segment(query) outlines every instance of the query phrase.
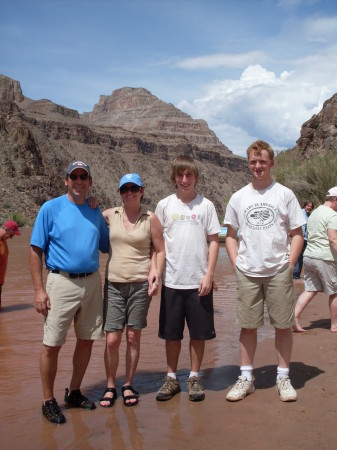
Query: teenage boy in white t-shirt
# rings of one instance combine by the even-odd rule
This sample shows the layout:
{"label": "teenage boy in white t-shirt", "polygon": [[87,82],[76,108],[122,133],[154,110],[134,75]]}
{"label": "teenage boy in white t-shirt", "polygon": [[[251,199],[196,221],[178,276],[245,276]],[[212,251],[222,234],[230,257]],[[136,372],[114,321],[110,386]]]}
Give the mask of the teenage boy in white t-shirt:
{"label": "teenage boy in white t-shirt", "polygon": [[219,249],[219,238],[220,226],[213,203],[197,193],[195,187],[198,180],[198,170],[194,160],[186,156],[180,156],[174,160],[171,169],[171,181],[177,186],[177,192],[160,201],[157,206],[156,213],[164,229],[166,256],[166,265],[163,275],[159,327],[159,337],[166,340],[166,352],[168,372],[155,398],[159,401],[168,400],[181,391],[176,374],[184,328],[185,320],[189,329],[191,370],[187,383],[190,401],[199,401],[204,400],[205,396],[203,387],[200,382],[199,374],[205,347],[205,341],[215,338],[213,303],[213,276]]}
{"label": "teenage boy in white t-shirt", "polygon": [[[263,325],[264,303],[266,303],[271,323],[275,329],[275,344],[278,362],[276,387],[282,401],[296,401],[297,395],[289,380],[289,367],[292,348],[292,327],[294,323],[293,269],[303,246],[302,226],[305,222],[299,203],[291,190],[272,180],[270,172],[274,164],[274,152],[267,142],[259,140],[250,145],[247,151],[249,168],[252,175],[251,182],[232,196],[227,206],[224,223],[228,228],[226,240],[226,248],[236,276],[238,289],[237,306],[237,323],[241,327],[240,344],[241,374],[237,382],[227,395],[228,401],[237,401],[254,392],[253,362],[257,345],[257,329]],[[239,244],[236,238],[239,229]]]}

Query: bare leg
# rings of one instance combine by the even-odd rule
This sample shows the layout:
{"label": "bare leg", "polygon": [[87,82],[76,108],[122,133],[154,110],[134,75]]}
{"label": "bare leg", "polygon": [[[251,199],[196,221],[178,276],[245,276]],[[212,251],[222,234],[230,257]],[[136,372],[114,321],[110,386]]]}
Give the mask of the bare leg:
{"label": "bare leg", "polygon": [[301,314],[306,307],[311,301],[317,293],[317,290],[316,292],[312,292],[304,291],[299,297],[295,306],[295,324],[292,328],[293,331],[298,332],[303,332],[307,331],[305,330],[300,326],[299,322],[299,318]]}
{"label": "bare leg", "polygon": [[289,368],[292,349],[292,340],[293,340],[291,328],[287,329],[279,329],[275,328],[275,345],[277,353],[278,363],[279,368]]}
{"label": "bare leg", "polygon": [[81,384],[91,356],[91,352],[93,344],[93,340],[87,340],[77,339],[76,345],[73,357],[73,371],[72,378],[70,384],[70,391],[73,390],[80,389]]}
{"label": "bare leg", "polygon": [[177,372],[177,366],[180,353],[181,349],[181,343],[180,339],[179,341],[166,340],[166,352],[167,362],[168,372],[173,373]]}
{"label": "bare leg", "polygon": [[[104,357],[105,367],[107,379],[107,387],[115,388],[115,382],[116,374],[119,362],[119,349],[121,341],[122,335],[122,331],[114,331],[112,332],[106,332],[106,343]],[[103,395],[109,398],[113,398],[113,393],[108,392]],[[103,406],[109,406],[109,402],[103,401],[99,402]]]}
{"label": "bare leg", "polygon": [[253,365],[254,358],[256,350],[257,344],[257,329],[252,329],[242,328],[240,335],[240,354],[241,366],[246,366]]}
{"label": "bare leg", "polygon": [[204,353],[205,345],[205,341],[203,340],[199,340],[191,339],[189,345],[190,352],[191,366],[191,371],[195,372],[199,372],[201,365]]}
{"label": "bare leg", "polygon": [[[126,356],[126,373],[124,386],[128,385],[132,385],[133,378],[138,364],[140,352],[140,348],[141,330],[127,327],[126,332],[127,345]],[[123,394],[125,396],[133,395],[133,392],[130,390],[125,390]],[[126,403],[137,403],[137,399],[129,399]]]}
{"label": "bare leg", "polygon": [[329,296],[329,304],[331,319],[331,332],[337,332],[337,293]]}
{"label": "bare leg", "polygon": [[41,376],[44,400],[50,400],[55,396],[53,391],[57,370],[58,355],[61,348],[61,346],[56,347],[52,347],[43,345],[41,350],[40,359],[40,372]]}

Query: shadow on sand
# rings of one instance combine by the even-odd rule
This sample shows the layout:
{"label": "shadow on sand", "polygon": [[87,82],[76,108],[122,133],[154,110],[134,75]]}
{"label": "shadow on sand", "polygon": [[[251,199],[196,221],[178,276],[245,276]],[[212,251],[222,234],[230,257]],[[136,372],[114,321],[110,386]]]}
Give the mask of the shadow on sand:
{"label": "shadow on sand", "polygon": [[[240,368],[236,365],[226,365],[228,366],[218,367],[203,370],[201,374],[201,380],[205,389],[211,391],[224,391],[235,383],[240,373]],[[324,373],[324,371],[314,366],[309,366],[301,362],[293,362],[290,364],[291,380],[295,389],[300,389],[310,380]],[[142,394],[155,393],[160,387],[165,373],[161,372],[140,372],[136,374],[134,381],[134,387]],[[271,388],[275,385],[277,365],[268,365],[260,367],[254,369],[255,385],[256,389],[267,389]],[[93,400],[99,400],[99,394],[103,394],[106,384],[105,380],[87,387],[86,391],[91,395]],[[182,392],[187,392],[185,381],[189,373],[189,369],[182,369],[177,372],[177,376],[180,382]],[[116,384],[119,394],[123,383],[123,377],[117,377]]]}
{"label": "shadow on sand", "polygon": [[24,304],[16,304],[12,305],[2,306],[1,310],[1,314],[6,313],[23,310],[30,309],[34,308],[34,305]]}

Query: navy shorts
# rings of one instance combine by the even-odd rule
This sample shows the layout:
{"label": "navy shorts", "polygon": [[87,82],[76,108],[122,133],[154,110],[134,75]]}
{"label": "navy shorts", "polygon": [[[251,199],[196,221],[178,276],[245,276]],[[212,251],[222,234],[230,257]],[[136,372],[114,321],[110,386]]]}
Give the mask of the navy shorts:
{"label": "navy shorts", "polygon": [[197,340],[209,340],[216,337],[214,326],[213,293],[212,289],[208,295],[199,297],[198,293],[198,289],[173,289],[162,285],[159,325],[159,331],[158,336],[163,339],[168,340],[182,340],[185,323],[185,318],[189,330],[190,338]]}

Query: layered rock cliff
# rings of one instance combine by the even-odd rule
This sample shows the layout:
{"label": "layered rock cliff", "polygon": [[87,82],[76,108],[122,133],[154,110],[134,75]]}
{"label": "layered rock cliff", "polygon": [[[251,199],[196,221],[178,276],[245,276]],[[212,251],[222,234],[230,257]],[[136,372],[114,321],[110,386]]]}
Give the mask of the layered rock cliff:
{"label": "layered rock cliff", "polygon": [[84,113],[82,117],[84,121],[90,124],[105,126],[119,126],[126,130],[165,136],[176,137],[184,136],[192,145],[197,145],[200,149],[209,150],[218,150],[227,155],[231,154],[228,148],[221,143],[214,133],[208,127],[207,123],[203,120],[192,120],[190,116],[176,108],[171,104],[167,104],[151,94],[148,90],[141,88],[122,88],[112,92],[111,96],[101,96],[99,103],[95,105],[92,113]]}
{"label": "layered rock cliff", "polygon": [[300,138],[297,141],[297,146],[303,156],[307,158],[321,154],[325,154],[331,152],[337,152],[337,93],[331,97],[331,98],[324,102],[322,110],[302,125]]}
{"label": "layered rock cliff", "polygon": [[32,221],[43,202],[65,192],[64,183],[65,170],[70,160],[81,159],[89,163],[93,177],[92,193],[99,197],[102,209],[120,204],[120,197],[117,192],[118,182],[122,175],[129,172],[139,172],[145,184],[145,201],[153,210],[158,200],[175,191],[169,180],[170,161],[180,154],[188,154],[196,158],[201,174],[197,190],[215,203],[219,216],[223,214],[224,205],[232,193],[244,185],[248,179],[248,171],[245,159],[233,155],[216,137],[204,121],[194,120],[174,107],[161,101],[144,89],[123,88],[116,91],[109,97],[102,97],[92,112],[79,115],[77,111],[55,104],[49,100],[31,100],[23,95],[19,82],[0,75],[0,172],[1,176],[0,197],[0,220],[4,220],[15,212],[25,216]]}

